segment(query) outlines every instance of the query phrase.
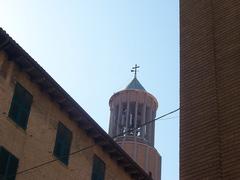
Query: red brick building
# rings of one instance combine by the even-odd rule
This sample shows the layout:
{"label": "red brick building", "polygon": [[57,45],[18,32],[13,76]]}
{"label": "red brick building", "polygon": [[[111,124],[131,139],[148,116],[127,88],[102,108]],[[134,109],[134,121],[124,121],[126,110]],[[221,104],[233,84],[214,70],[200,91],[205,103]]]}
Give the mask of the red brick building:
{"label": "red brick building", "polygon": [[180,176],[181,180],[193,180],[200,179],[205,180],[236,179],[240,179],[240,1],[236,0],[180,0],[181,16],[180,18],[181,22],[181,68],[180,93],[181,97],[180,102],[181,106],[180,137]]}

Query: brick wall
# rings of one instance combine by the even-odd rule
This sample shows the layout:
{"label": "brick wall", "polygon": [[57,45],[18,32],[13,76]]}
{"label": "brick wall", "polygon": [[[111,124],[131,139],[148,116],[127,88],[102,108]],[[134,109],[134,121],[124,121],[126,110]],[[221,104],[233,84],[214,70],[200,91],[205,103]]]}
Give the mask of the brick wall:
{"label": "brick wall", "polygon": [[161,180],[161,157],[160,155],[155,148],[150,146],[143,143],[136,142],[132,141],[118,141],[119,145],[134,159],[135,159],[138,163],[147,173],[151,172],[153,180]]}
{"label": "brick wall", "polygon": [[240,179],[240,100],[240,1],[234,0],[180,0],[181,16],[181,48],[181,65],[180,70],[181,74],[180,83],[181,106],[180,139],[180,176],[182,180],[194,179],[227,179]]}
{"label": "brick wall", "polygon": [[[0,55],[0,146],[3,146],[7,149],[19,159],[19,165],[18,172],[40,164],[47,161],[54,159],[53,152],[55,141],[57,124],[60,120],[66,127],[72,131],[73,135],[73,139],[71,148],[71,152],[75,151],[88,146],[94,143],[92,139],[80,128],[79,128],[75,122],[71,120],[67,114],[62,111],[56,103],[54,103],[48,95],[41,91],[37,85],[31,82],[27,74],[19,70],[17,66],[12,61],[8,61],[5,53],[1,50]],[[62,180],[73,180],[80,179],[84,180],[90,179],[92,171],[92,165],[94,153],[98,156],[105,162],[106,165],[105,180],[130,180],[131,178],[124,169],[119,166],[116,161],[115,161],[99,147],[95,145],[95,147],[74,155],[70,156],[68,167],[59,161],[58,161],[36,169],[17,175],[16,180]],[[25,87],[33,96],[33,102],[26,131],[19,127],[8,117],[8,113],[12,98],[15,84],[16,81]]]}

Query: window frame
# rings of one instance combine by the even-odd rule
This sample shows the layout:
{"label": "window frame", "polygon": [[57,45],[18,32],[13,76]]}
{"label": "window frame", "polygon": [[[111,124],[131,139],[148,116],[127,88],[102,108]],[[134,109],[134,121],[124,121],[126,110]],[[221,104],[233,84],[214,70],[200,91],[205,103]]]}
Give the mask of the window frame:
{"label": "window frame", "polygon": [[[19,159],[9,151],[5,148],[2,146],[0,146],[0,179],[3,177],[3,179],[10,180],[15,180],[16,177],[19,164]],[[1,164],[2,163],[1,161],[7,161],[4,163],[6,163],[5,165]],[[1,153],[5,153],[5,157],[4,154]],[[4,157],[6,159],[3,159]],[[1,169],[1,168],[5,168],[3,169]],[[2,155],[3,157],[2,159]]]}
{"label": "window frame", "polygon": [[[103,180],[105,179],[106,169],[106,165],[104,161],[99,157],[96,155],[94,155],[93,158],[92,173],[91,180]],[[102,171],[104,172],[100,172],[102,174],[99,174],[99,173],[99,168],[103,168],[103,170]],[[99,164],[103,166],[101,167],[97,166],[100,165]]]}
{"label": "window frame", "polygon": [[67,166],[69,163],[69,159],[71,148],[72,140],[73,134],[72,136],[72,131],[66,127],[63,123],[59,122],[58,125],[56,134],[55,143],[54,147],[53,154],[57,159],[65,165]]}
{"label": "window frame", "polygon": [[31,93],[19,83],[17,82],[15,85],[15,87],[11,102],[10,109],[9,107],[8,117],[18,126],[25,130],[27,129],[28,122],[30,114],[33,101],[33,97]]}

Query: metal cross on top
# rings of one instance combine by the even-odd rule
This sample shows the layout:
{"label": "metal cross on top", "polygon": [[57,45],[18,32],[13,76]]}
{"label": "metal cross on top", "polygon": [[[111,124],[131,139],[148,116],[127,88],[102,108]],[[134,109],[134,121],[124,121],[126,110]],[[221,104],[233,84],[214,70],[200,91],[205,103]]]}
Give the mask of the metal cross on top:
{"label": "metal cross on top", "polygon": [[134,78],[136,78],[137,74],[137,69],[141,67],[140,66],[139,67],[136,63],[134,67],[132,67],[131,72],[134,72]]}

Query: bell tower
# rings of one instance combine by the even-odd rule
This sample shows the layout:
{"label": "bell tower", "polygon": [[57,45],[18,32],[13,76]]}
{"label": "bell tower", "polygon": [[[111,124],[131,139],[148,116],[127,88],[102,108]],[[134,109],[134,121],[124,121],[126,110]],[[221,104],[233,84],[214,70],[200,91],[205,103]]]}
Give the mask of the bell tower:
{"label": "bell tower", "polygon": [[[134,66],[131,71],[134,72],[134,78],[125,89],[113,94],[109,101],[110,111],[110,117],[109,134],[146,172],[150,174],[154,180],[160,180],[161,163],[161,157],[157,151],[154,146],[155,122],[147,123],[153,120],[156,116],[156,111],[158,107],[158,103],[155,97],[145,90],[145,89],[137,79],[137,69],[140,67],[136,65]],[[146,123],[146,125],[142,125]]]}

